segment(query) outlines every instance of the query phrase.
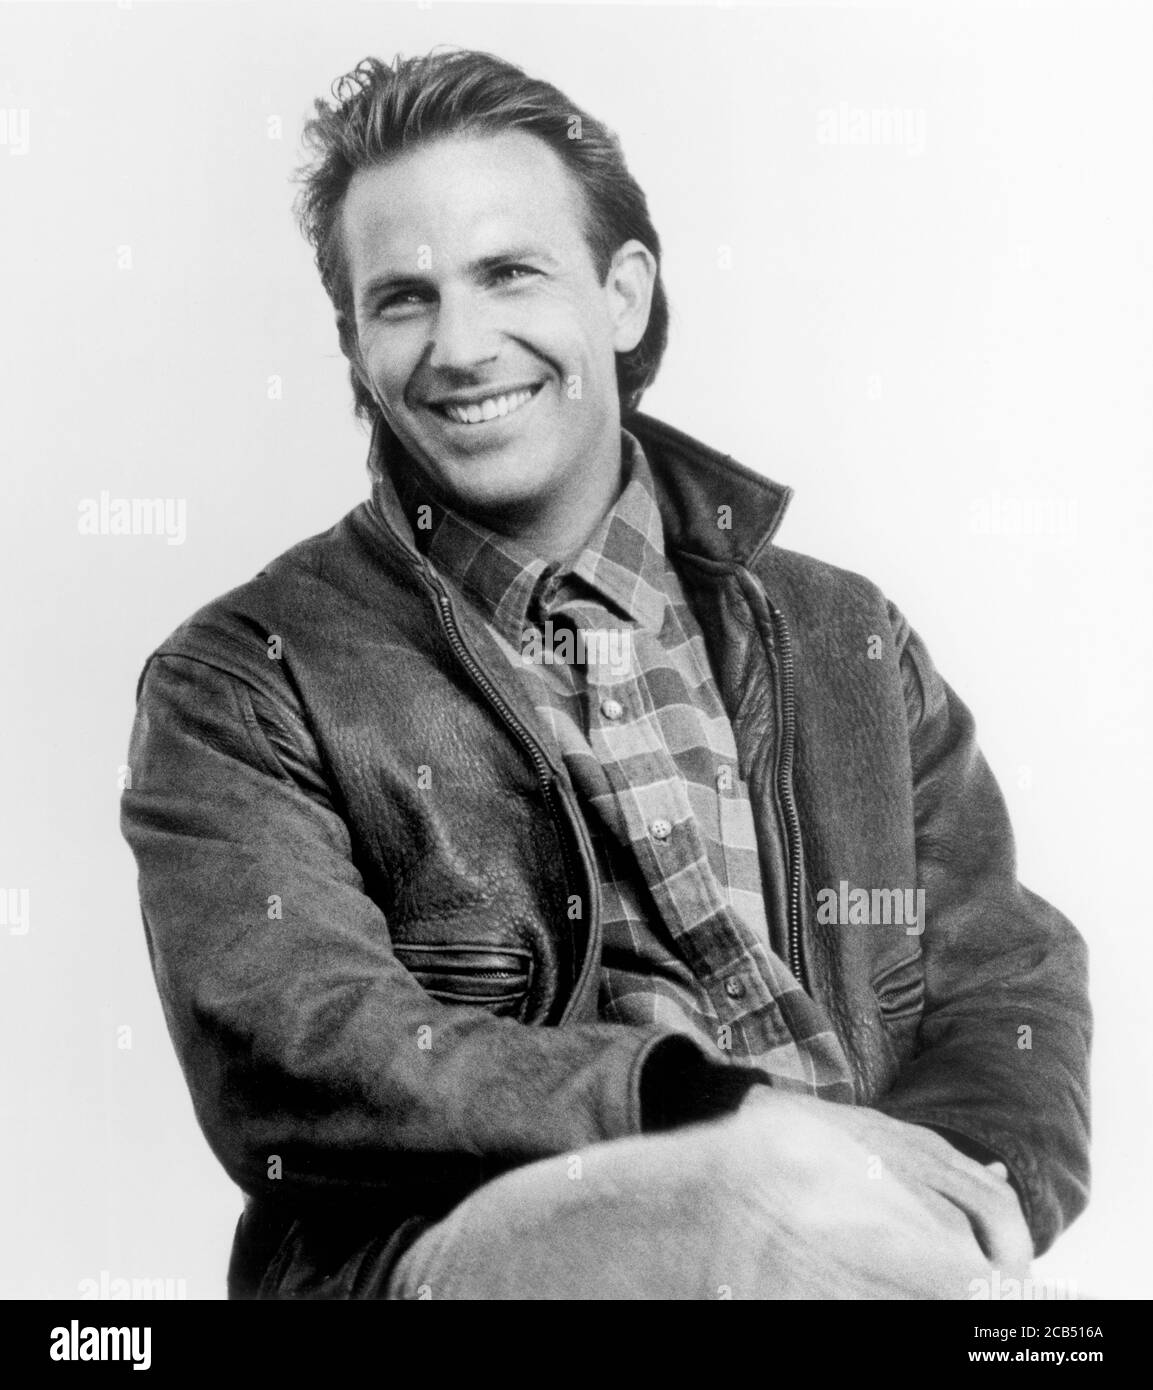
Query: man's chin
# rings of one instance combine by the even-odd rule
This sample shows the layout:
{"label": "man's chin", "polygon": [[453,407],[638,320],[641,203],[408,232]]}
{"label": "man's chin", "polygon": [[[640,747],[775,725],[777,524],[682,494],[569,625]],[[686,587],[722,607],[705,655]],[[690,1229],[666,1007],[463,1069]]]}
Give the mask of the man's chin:
{"label": "man's chin", "polygon": [[408,437],[397,433],[404,450],[444,501],[463,510],[467,506],[518,507],[530,502],[542,485],[548,470],[540,450],[523,441],[479,450],[463,450],[433,433],[422,430]]}
{"label": "man's chin", "polygon": [[541,485],[534,486],[523,470],[488,469],[482,466],[469,471],[464,477],[441,474],[441,494],[448,503],[463,514],[470,515],[485,524],[504,523],[494,529],[503,529],[510,523],[524,522],[538,511],[543,501]]}

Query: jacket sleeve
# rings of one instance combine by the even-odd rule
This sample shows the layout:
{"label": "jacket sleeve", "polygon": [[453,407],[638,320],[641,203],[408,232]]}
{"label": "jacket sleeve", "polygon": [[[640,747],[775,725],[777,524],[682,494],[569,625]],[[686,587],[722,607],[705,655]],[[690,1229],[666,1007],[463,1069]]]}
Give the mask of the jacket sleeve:
{"label": "jacket sleeve", "polygon": [[1085,944],[1065,916],[1017,882],[1013,836],[1003,797],[977,745],[971,713],[935,670],[923,643],[896,608],[891,609],[908,710],[915,818],[918,886],[925,889],[926,928],[921,938],[926,995],[916,1052],[878,1107],[893,1116],[958,1135],[963,1148],[991,1153],[1004,1161],[1018,1190],[1038,1255],[1086,1205],[1088,1193],[1088,1063],[1091,1028]]}
{"label": "jacket sleeve", "polygon": [[164,653],[151,659],[142,679],[129,757],[131,785],[122,798],[122,828],[137,860],[142,911],[153,967],[170,1031],[206,1138],[234,1181],[248,1193],[288,1199],[413,1188],[463,1192],[505,1167],[645,1129],[642,1086],[661,1105],[668,1090],[692,1093],[701,1112],[733,1105],[728,1078],[693,1045],[661,1030],[591,1022],[558,1028],[530,1027],[476,1007],[439,1004],[395,959],[384,914],[367,894],[353,858],[349,834],[306,736],[292,743],[294,711],[271,706],[267,693],[200,659]]}

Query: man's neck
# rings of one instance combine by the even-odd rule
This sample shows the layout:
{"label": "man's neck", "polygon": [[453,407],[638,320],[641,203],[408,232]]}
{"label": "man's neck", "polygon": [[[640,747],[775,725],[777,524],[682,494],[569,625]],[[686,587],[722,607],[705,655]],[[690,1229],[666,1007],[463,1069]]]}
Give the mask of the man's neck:
{"label": "man's neck", "polygon": [[554,499],[547,508],[521,512],[507,509],[490,520],[480,517],[473,518],[479,523],[500,534],[516,541],[550,564],[563,566],[576,558],[618,499],[627,482],[619,457],[616,468],[604,486],[559,504]]}
{"label": "man's neck", "polygon": [[564,565],[576,558],[621,494],[628,481],[624,467],[618,426],[601,466],[575,480],[566,494],[552,496],[540,502],[496,509],[465,508],[439,494],[426,477],[422,481],[442,505],[475,524],[518,543],[551,565]]}

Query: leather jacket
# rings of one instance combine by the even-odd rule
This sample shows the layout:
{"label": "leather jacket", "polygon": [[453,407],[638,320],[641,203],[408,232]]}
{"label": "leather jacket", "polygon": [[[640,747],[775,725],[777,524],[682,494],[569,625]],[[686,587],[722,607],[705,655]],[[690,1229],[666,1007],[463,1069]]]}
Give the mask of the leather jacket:
{"label": "leather jacket", "polygon": [[[386,522],[377,479],[372,498],[182,624],[150,657],[140,681],[121,824],[138,862],[142,910],[155,978],[200,1124],[217,1157],[247,1196],[229,1270],[232,1297],[355,1297],[376,1287],[405,1242],[486,1179],[514,1165],[628,1134],[725,1108],[731,1065],[680,1035],[598,1021],[599,903],[588,832],[570,782],[511,666],[477,616],[452,600],[411,540]],[[1087,1066],[1090,1030],[1084,942],[1066,918],[1018,883],[1005,803],[975,741],[973,721],[901,614],[869,581],[773,543],[790,491],[639,412],[625,419],[651,461],[671,558],[707,640],[755,814],[773,945],[831,1017],[853,1068],[857,1102],[942,1131],[1008,1165],[1039,1254],[1087,1202]],[[925,890],[925,929],[821,921],[817,894],[842,888]],[[386,474],[398,444],[378,426],[370,458]]]}

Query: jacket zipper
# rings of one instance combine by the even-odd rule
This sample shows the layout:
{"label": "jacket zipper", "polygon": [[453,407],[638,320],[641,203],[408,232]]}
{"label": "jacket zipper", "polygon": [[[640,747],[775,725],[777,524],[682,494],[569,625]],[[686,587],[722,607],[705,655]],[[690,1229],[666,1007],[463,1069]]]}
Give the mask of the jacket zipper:
{"label": "jacket zipper", "polygon": [[[795,673],[791,637],[783,613],[770,602],[769,607],[780,656],[782,707],[782,748],[777,771],[777,790],[785,820],[788,849],[788,963],[803,988],[808,989],[801,944],[800,918],[802,845],[799,816],[794,799],[792,782],[795,730]],[[459,631],[449,597],[438,585],[436,595],[448,641],[456,657],[530,755],[554,822],[558,825],[566,884],[571,886],[575,881],[566,832],[566,820],[558,803],[555,780],[538,743],[470,653]]]}
{"label": "jacket zipper", "polygon": [[560,831],[560,841],[566,885],[570,886],[576,881],[571,861],[566,830],[566,820],[558,803],[554,778],[548,763],[536,740],[472,656],[460,634],[448,595],[439,590],[437,598],[449,644],[457,658],[497,712],[523,744],[532,761],[552,816]]}
{"label": "jacket zipper", "polygon": [[801,942],[801,892],[802,846],[800,820],[795,801],[792,782],[795,736],[795,671],[791,636],[783,613],[770,602],[769,607],[780,660],[782,727],[782,747],[777,769],[776,787],[785,822],[788,847],[788,962],[793,973],[804,989],[808,989]]}

